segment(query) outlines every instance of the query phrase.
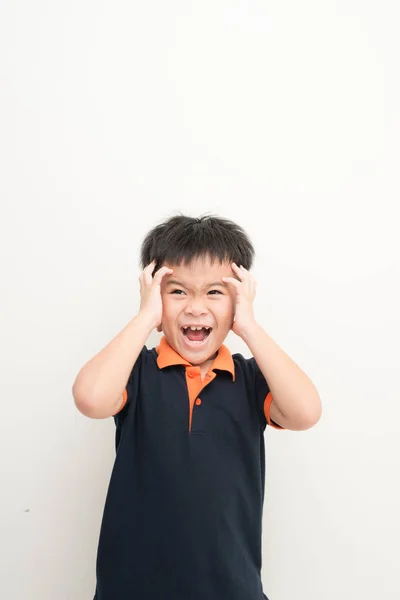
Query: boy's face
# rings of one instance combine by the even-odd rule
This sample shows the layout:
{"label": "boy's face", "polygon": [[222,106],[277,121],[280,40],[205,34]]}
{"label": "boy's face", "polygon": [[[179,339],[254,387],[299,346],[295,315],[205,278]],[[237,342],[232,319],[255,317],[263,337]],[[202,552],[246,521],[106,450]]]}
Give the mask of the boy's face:
{"label": "boy's face", "polygon": [[[235,309],[234,302],[234,291],[220,279],[224,276],[231,277],[235,276],[229,263],[211,262],[209,258],[197,258],[188,266],[165,265],[173,268],[173,273],[164,277],[161,286],[163,308],[162,323],[160,327],[172,348],[185,359],[192,364],[201,365],[208,360],[213,359],[231,328],[234,318]],[[189,326],[203,328],[200,330],[192,330]]]}

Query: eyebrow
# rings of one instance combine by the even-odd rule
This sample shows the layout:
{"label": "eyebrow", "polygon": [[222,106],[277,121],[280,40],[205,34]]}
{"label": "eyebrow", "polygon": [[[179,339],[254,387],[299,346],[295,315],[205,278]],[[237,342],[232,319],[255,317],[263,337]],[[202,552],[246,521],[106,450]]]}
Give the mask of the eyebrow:
{"label": "eyebrow", "polygon": [[[203,287],[214,287],[216,286],[225,287],[228,285],[227,284],[221,281],[219,282],[214,282],[209,284]],[[188,287],[183,284],[183,283],[176,280],[170,280],[166,282],[166,285],[178,285],[184,287]]]}

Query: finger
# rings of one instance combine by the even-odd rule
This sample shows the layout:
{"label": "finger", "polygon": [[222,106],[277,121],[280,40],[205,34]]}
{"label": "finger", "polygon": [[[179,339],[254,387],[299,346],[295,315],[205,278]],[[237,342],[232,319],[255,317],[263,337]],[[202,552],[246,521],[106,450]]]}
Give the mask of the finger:
{"label": "finger", "polygon": [[240,267],[235,263],[233,262],[231,267],[233,271],[240,280],[242,279],[243,275],[242,267]]}
{"label": "finger", "polygon": [[238,290],[240,289],[241,283],[241,282],[236,279],[232,277],[223,277],[221,278],[223,282],[230,284]]}
{"label": "finger", "polygon": [[239,266],[235,263],[232,264],[235,266],[235,272],[236,272],[241,275],[245,275],[250,276],[250,272],[242,265]]}
{"label": "finger", "polygon": [[241,277],[241,280],[248,283],[252,285],[255,284],[255,279],[252,273],[241,265],[238,269],[238,276]]}
{"label": "finger", "polygon": [[140,274],[140,276],[138,278],[140,285],[140,289],[142,289],[145,285],[145,275],[143,270]]}
{"label": "finger", "polygon": [[143,270],[143,272],[151,272],[153,271],[156,264],[156,260],[155,259],[149,263]]}
{"label": "finger", "polygon": [[156,262],[154,259],[152,262],[147,265],[144,269],[142,273],[143,277],[143,280],[145,284],[150,285],[152,281],[152,274],[155,268]]}
{"label": "finger", "polygon": [[139,279],[144,279],[146,276],[146,274],[153,271],[155,267],[155,261],[152,261],[152,262],[145,266],[140,273]]}
{"label": "finger", "polygon": [[165,266],[158,270],[154,276],[153,280],[156,285],[160,285],[163,278],[166,274],[170,274],[173,273],[173,269]]}

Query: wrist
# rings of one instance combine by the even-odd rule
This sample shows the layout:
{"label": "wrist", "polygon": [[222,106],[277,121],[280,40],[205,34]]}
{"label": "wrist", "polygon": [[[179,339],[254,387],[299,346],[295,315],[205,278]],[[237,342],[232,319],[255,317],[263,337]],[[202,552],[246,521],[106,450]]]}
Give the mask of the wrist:
{"label": "wrist", "polygon": [[239,332],[239,336],[247,343],[251,338],[259,332],[260,328],[259,324],[253,319],[247,323],[241,328]]}
{"label": "wrist", "polygon": [[142,310],[135,316],[134,320],[137,324],[150,334],[159,324],[152,314]]}

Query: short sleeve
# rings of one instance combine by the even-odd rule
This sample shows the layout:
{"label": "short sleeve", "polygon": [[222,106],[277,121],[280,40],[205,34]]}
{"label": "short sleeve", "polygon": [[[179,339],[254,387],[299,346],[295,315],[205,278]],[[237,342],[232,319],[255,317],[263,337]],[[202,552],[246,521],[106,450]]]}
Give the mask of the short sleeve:
{"label": "short sleeve", "polygon": [[273,397],[266,380],[254,358],[249,359],[254,369],[255,383],[255,389],[257,405],[267,424],[273,428],[283,430],[284,428],[271,420],[270,413],[270,409]]}
{"label": "short sleeve", "polygon": [[116,447],[118,447],[120,437],[123,425],[127,417],[129,412],[135,408],[137,400],[139,388],[140,376],[145,354],[148,350],[144,345],[131,371],[123,393],[123,400],[117,412],[113,416],[116,427]]}

